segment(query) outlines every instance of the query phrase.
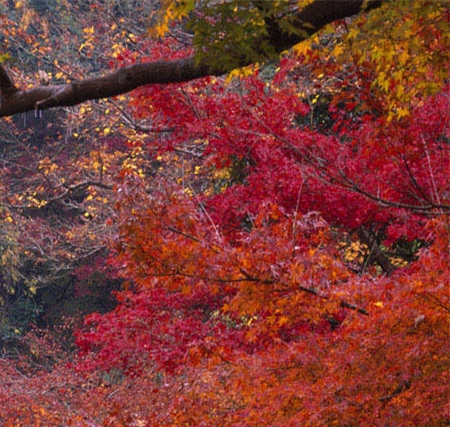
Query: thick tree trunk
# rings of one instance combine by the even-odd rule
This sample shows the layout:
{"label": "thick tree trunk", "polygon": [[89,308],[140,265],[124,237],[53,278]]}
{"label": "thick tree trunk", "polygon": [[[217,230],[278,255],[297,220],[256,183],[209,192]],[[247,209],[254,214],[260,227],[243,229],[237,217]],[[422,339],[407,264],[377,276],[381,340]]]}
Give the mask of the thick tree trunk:
{"label": "thick tree trunk", "polygon": [[[89,100],[111,97],[128,92],[140,86],[151,84],[160,84],[184,82],[212,74],[206,67],[196,66],[194,58],[185,59],[142,63],[124,67],[104,76],[91,78],[62,85],[37,86],[24,91],[13,89],[8,85],[4,85],[0,78],[0,85],[2,92],[0,111],[0,117],[7,116],[17,113],[37,109],[42,110],[58,106],[69,106],[76,105]],[[6,71],[0,64],[0,75],[7,75]],[[6,86],[8,90],[2,90]]]}
{"label": "thick tree trunk", "polygon": [[[0,64],[0,88],[1,92],[0,117],[8,116],[18,113],[33,110],[41,110],[59,106],[69,106],[76,105],[89,100],[111,97],[128,92],[140,86],[151,84],[161,84],[185,82],[210,75],[220,75],[232,71],[228,69],[213,69],[205,65],[197,64],[194,57],[184,59],[141,63],[121,68],[109,74],[61,85],[37,86],[27,90],[19,90],[15,85],[4,66]],[[295,21],[299,29],[303,30],[301,36],[283,33],[275,20],[268,22],[269,41],[280,52],[305,39],[326,25],[334,21],[357,14],[364,10],[372,9],[381,5],[386,0],[373,0],[365,2],[361,0],[317,0],[298,12]],[[243,60],[241,66],[250,65]]]}

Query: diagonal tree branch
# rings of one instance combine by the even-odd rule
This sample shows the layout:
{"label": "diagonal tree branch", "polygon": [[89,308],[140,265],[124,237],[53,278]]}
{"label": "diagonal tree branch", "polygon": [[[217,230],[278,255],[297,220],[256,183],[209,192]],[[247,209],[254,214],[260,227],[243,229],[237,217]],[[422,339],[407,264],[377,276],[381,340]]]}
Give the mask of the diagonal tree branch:
{"label": "diagonal tree branch", "polygon": [[132,90],[140,86],[148,84],[162,84],[184,82],[212,74],[206,67],[197,66],[193,57],[185,59],[136,64],[124,67],[104,76],[91,78],[62,85],[37,86],[28,90],[5,93],[2,89],[2,94],[0,110],[0,117],[8,116],[17,113],[38,109],[42,110],[58,106],[69,106],[76,105],[89,100],[112,97]]}
{"label": "diagonal tree branch", "polygon": [[[111,97],[128,92],[140,86],[151,84],[162,84],[186,82],[210,75],[220,75],[225,74],[231,70],[225,67],[221,69],[213,68],[204,64],[198,64],[193,56],[183,59],[134,64],[119,69],[109,74],[61,85],[37,86],[27,90],[18,90],[5,68],[0,63],[0,88],[1,92],[0,117],[10,116],[17,113],[33,110],[42,110],[59,106],[73,106],[89,100]],[[274,16],[267,21],[268,32],[267,39],[258,42],[269,42],[280,52],[289,48],[307,38],[331,22],[380,6],[385,0],[316,0],[300,11],[294,11],[294,20],[296,27],[300,30],[298,34],[286,34],[280,27]],[[242,59],[240,66],[250,65],[246,60]]]}

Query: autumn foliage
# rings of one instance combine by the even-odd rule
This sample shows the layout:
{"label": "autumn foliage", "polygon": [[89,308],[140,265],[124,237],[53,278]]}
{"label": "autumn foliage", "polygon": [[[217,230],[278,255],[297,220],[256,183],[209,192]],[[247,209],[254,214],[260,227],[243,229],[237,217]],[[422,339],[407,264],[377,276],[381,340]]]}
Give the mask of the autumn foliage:
{"label": "autumn foliage", "polygon": [[[10,159],[3,161],[2,231],[8,236],[1,248],[1,277],[6,277],[1,305],[14,300],[10,289],[45,299],[45,289],[74,289],[74,299],[99,292],[106,301],[113,287],[114,307],[52,322],[49,316],[37,326],[14,331],[1,359],[0,420],[4,426],[271,426],[419,426],[438,427],[450,424],[450,287],[450,188],[448,176],[450,157],[448,58],[448,9],[442,2],[388,3],[379,10],[333,25],[274,61],[235,71],[225,78],[210,77],[184,84],[154,85],[137,89],[129,96],[67,112],[72,128],[65,141],[80,141],[77,147],[55,152],[64,139],[60,130],[37,150],[24,141],[13,151],[24,165],[12,167]],[[112,29],[87,25],[77,48],[88,56],[110,35],[107,67],[163,58],[180,58],[193,51],[183,38],[158,40],[134,35],[120,44],[120,19]],[[190,2],[168,2],[157,32],[180,31],[170,18],[186,18]],[[80,70],[92,63],[85,58],[76,67]],[[101,5],[90,10],[100,14]]]}

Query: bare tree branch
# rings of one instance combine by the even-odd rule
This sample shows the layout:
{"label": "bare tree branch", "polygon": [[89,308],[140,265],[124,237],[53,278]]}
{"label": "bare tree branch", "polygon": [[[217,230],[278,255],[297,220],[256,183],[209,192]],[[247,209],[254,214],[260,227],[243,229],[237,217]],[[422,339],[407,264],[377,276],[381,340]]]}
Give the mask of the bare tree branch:
{"label": "bare tree branch", "polygon": [[[33,110],[42,110],[59,106],[73,106],[89,100],[107,98],[128,92],[140,86],[151,84],[164,84],[185,82],[210,75],[222,75],[232,70],[225,68],[221,69],[213,68],[204,64],[197,64],[194,57],[189,57],[184,59],[135,64],[121,68],[109,74],[61,85],[37,86],[27,90],[19,90],[14,84],[4,66],[0,64],[0,88],[1,92],[0,117],[10,116],[17,113]],[[299,34],[287,34],[280,28],[274,16],[267,22],[268,28],[267,40],[280,52],[307,38],[331,22],[380,6],[385,0],[348,0],[344,1],[334,0],[316,0],[300,11],[295,11],[295,24],[300,30]],[[241,59],[240,66],[249,65],[247,60]]]}
{"label": "bare tree branch", "polygon": [[376,264],[380,266],[383,271],[388,275],[391,275],[396,269],[387,256],[381,250],[376,240],[376,237],[368,230],[363,226],[361,226],[358,231],[359,239],[368,246],[370,250],[370,257]]}

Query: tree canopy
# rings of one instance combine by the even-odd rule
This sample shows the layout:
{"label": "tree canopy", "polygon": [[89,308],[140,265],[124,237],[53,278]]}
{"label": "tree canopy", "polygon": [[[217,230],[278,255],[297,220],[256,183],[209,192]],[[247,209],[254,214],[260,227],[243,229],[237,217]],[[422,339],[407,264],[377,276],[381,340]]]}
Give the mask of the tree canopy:
{"label": "tree canopy", "polygon": [[[199,10],[195,10],[195,1],[168,2],[163,12],[164,16],[157,30],[162,33],[169,17],[183,18],[196,11],[190,27],[193,31],[195,48],[194,55],[174,60],[166,59],[124,66],[112,73],[98,77],[88,77],[65,84],[51,85],[46,84],[19,90],[4,65],[0,65],[0,88],[1,94],[0,117],[31,110],[41,110],[58,106],[71,106],[90,100],[111,97],[125,93],[143,85],[185,82],[207,76],[225,74],[235,68],[271,58],[307,38],[325,26],[335,21],[379,6],[383,1],[367,1],[359,0],[343,1],[322,0],[296,5],[285,2],[275,3],[260,1],[205,2],[205,6]],[[214,17],[212,23],[201,15]]]}
{"label": "tree canopy", "polygon": [[262,1],[0,0],[0,89],[0,342],[2,346],[0,378],[0,424],[7,426],[281,426],[444,426],[450,423],[449,391],[450,239],[450,162],[449,7],[446,1]]}

